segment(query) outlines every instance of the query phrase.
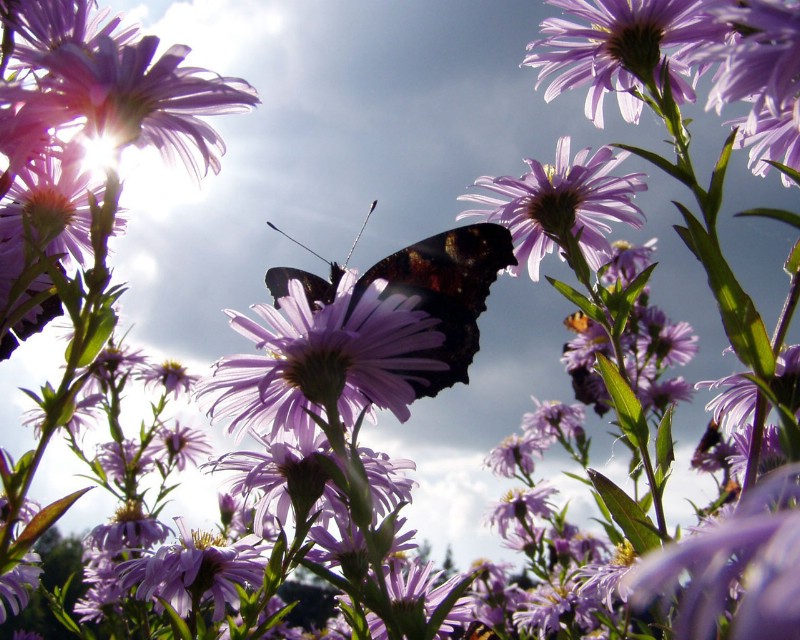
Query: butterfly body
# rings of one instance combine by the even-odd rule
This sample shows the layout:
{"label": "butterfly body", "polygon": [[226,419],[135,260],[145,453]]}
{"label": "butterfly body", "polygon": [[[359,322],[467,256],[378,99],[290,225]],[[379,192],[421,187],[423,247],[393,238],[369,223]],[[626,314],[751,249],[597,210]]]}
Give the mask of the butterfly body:
{"label": "butterfly body", "polygon": [[[443,346],[414,355],[442,360],[450,366],[448,371],[426,372],[421,376],[426,382],[412,382],[417,396],[434,396],[442,389],[458,382],[468,383],[467,370],[479,348],[479,331],[476,320],[485,309],[490,286],[496,279],[499,271],[516,264],[510,232],[502,226],[489,223],[479,223],[447,231],[428,238],[390,255],[366,270],[356,283],[351,304],[354,305],[369,285],[380,278],[387,281],[383,297],[397,293],[420,296],[418,307],[441,321],[436,329],[446,334]],[[302,270],[285,267],[271,268],[266,275],[266,285],[276,301],[288,294],[288,282],[293,279],[301,282],[310,304],[332,302],[343,271],[335,262],[331,267],[331,281]]]}

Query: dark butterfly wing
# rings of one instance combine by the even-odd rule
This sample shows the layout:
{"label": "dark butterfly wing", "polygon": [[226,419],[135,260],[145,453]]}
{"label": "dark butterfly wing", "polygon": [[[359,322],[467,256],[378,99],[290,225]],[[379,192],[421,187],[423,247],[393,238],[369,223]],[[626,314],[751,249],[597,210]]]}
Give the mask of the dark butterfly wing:
{"label": "dark butterfly wing", "polygon": [[288,284],[290,280],[298,280],[302,284],[312,309],[315,302],[331,302],[335,293],[335,286],[328,281],[316,275],[303,270],[287,267],[276,267],[268,270],[265,278],[267,287],[275,301],[275,306],[279,308],[278,299],[289,295]]}
{"label": "dark butterfly wing", "polygon": [[481,223],[458,228],[430,237],[385,258],[366,271],[357,283],[354,301],[361,290],[379,278],[389,281],[383,296],[395,293],[420,296],[421,301],[418,307],[441,321],[436,328],[447,336],[444,343],[440,348],[414,354],[446,362],[451,369],[441,372],[426,372],[422,374],[429,384],[413,383],[417,397],[436,396],[439,391],[458,382],[468,383],[468,368],[479,348],[479,331],[476,319],[485,309],[490,286],[497,278],[499,270],[518,263],[513,254],[513,246],[510,232],[504,227],[490,223]]}
{"label": "dark butterfly wing", "polygon": [[[448,371],[419,373],[428,383],[411,382],[417,397],[437,395],[440,390],[456,383],[469,381],[467,370],[479,348],[479,331],[476,319],[485,309],[490,286],[496,279],[500,270],[516,264],[510,232],[502,226],[490,223],[480,223],[451,230],[428,238],[388,256],[366,271],[356,284],[351,304],[355,304],[365,289],[378,278],[388,281],[383,297],[397,293],[420,296],[418,308],[441,320],[436,328],[447,336],[440,348],[418,352],[413,355],[444,361],[449,367]],[[266,285],[276,301],[288,293],[288,282],[293,279],[300,280],[310,304],[319,301],[331,303],[342,271],[336,264],[331,264],[331,282],[303,270],[283,267],[269,269],[266,275]]]}

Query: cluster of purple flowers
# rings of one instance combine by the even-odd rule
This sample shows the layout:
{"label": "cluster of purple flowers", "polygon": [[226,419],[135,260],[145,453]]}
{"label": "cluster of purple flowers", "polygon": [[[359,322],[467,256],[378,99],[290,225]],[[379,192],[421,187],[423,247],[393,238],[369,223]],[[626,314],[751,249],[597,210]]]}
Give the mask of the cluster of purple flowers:
{"label": "cluster of purple flowers", "polygon": [[[61,310],[57,299],[48,293],[54,284],[46,269],[38,266],[46,255],[56,268],[71,270],[90,266],[98,240],[91,237],[92,202],[103,202],[106,190],[84,163],[86,145],[101,138],[119,153],[126,145],[155,146],[168,158],[179,157],[197,177],[210,168],[218,173],[224,146],[217,132],[198,116],[247,110],[258,102],[254,89],[241,79],[220,77],[199,68],[181,66],[190,49],[175,45],[155,60],[159,39],[153,36],[142,36],[137,27],[123,25],[120,17],[109,17],[109,10],[97,10],[92,0],[7,0],[0,7],[4,38],[2,69],[12,69],[14,81],[5,81],[0,89],[0,152],[9,160],[0,170],[0,316],[2,320],[2,356],[7,358],[19,340],[40,329]],[[124,230],[124,220],[116,215],[107,235],[118,235]]]}
{"label": "cluster of purple flowers", "polygon": [[[537,86],[551,79],[544,98],[548,102],[567,90],[589,85],[584,114],[600,128],[604,127],[603,104],[606,93],[615,93],[624,120],[637,124],[645,102],[644,97],[654,89],[664,92],[663,81],[668,80],[669,92],[677,105],[696,101],[694,86],[699,75],[713,72],[713,84],[706,107],[721,110],[724,105],[744,100],[753,103],[749,115],[730,121],[738,128],[737,147],[751,146],[750,165],[757,176],[767,175],[770,161],[779,161],[799,171],[800,167],[800,137],[798,67],[798,48],[800,44],[800,19],[795,0],[754,0],[742,3],[725,0],[590,0],[547,0],[579,22],[564,18],[548,18],[540,24],[544,38],[531,42],[523,65],[540,70]],[[781,176],[786,187],[795,184],[785,176]]]}

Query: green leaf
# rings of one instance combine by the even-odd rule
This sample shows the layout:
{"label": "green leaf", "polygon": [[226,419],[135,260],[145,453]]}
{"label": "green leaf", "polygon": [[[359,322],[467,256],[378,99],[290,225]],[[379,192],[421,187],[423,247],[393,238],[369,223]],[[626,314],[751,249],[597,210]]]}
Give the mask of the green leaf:
{"label": "green leaf", "polygon": [[787,210],[772,208],[760,207],[743,211],[735,214],[735,217],[758,217],[771,219],[788,224],[796,229],[800,230],[800,214],[795,213]]}
{"label": "green leaf", "polygon": [[775,168],[788,177],[793,181],[800,187],[800,172],[789,166],[776,161],[770,160],[765,161]]}
{"label": "green leaf", "polygon": [[81,497],[94,487],[86,487],[54,502],[40,510],[30,521],[11,547],[11,552],[16,559],[20,559],[46,530],[50,527]]}
{"label": "green leaf", "polygon": [[784,271],[791,277],[795,276],[800,270],[800,239],[794,245],[784,264]]}
{"label": "green leaf", "polygon": [[668,408],[661,420],[658,429],[656,439],[656,460],[657,470],[661,470],[662,478],[666,478],[674,460],[674,448],[671,430],[674,405]]}
{"label": "green leaf", "polygon": [[590,318],[596,322],[601,323],[605,323],[605,318],[601,309],[581,293],[567,284],[549,277],[545,276],[548,281],[554,288],[582,311]]}
{"label": "green leaf", "polygon": [[192,634],[187,624],[180,616],[168,601],[160,596],[156,596],[156,597],[163,607],[173,631],[173,638],[183,640],[193,640]]}
{"label": "green leaf", "polygon": [[633,146],[624,144],[614,144],[613,146],[622,149],[640,157],[650,162],[671,176],[691,189],[695,186],[691,175],[666,159],[651,151]]}
{"label": "green leaf", "polygon": [[694,247],[694,244],[691,235],[686,227],[675,225],[674,224],[673,228],[686,245],[687,247],[697,260],[700,260],[700,257]]}
{"label": "green leaf", "polygon": [[628,286],[619,300],[618,300],[613,330],[615,336],[621,336],[626,326],[632,309],[636,301],[644,290],[652,273],[658,264],[656,263],[650,265],[639,274]]}
{"label": "green leaf", "polygon": [[602,354],[598,353],[597,358],[597,368],[604,381],[611,398],[623,434],[627,436],[633,447],[638,448],[646,447],[649,441],[649,430],[641,404],[633,391],[612,362]]}
{"label": "green leaf", "polygon": [[595,489],[602,499],[613,519],[622,530],[625,536],[631,543],[637,554],[642,555],[651,549],[657,548],[660,544],[660,537],[655,533],[653,523],[642,510],[637,502],[631,498],[619,487],[596,470],[588,469],[587,473]]}
{"label": "green leaf", "polygon": [[426,626],[425,640],[433,640],[437,634],[446,617],[455,605],[457,601],[467,590],[471,585],[475,577],[475,573],[466,576],[451,589],[447,596],[436,608],[432,613]]}
{"label": "green leaf", "polygon": [[717,216],[721,206],[723,194],[723,185],[734,142],[736,135],[736,129],[733,129],[726,140],[716,165],[712,173],[709,188],[705,202],[705,213],[708,228],[714,228]]}
{"label": "green leaf", "polygon": [[744,291],[738,282],[716,243],[687,209],[678,203],[675,203],[684,215],[696,254],[699,256],[707,274],[709,285],[716,299],[725,331],[732,347],[742,363],[752,368],[757,375],[763,379],[770,379],[775,373],[775,358],[765,326],[752,300]]}
{"label": "green leaf", "polygon": [[298,605],[299,601],[294,601],[294,602],[287,604],[280,609],[269,616],[267,618],[262,624],[258,626],[256,630],[251,633],[251,637],[258,638],[266,634],[270,629],[278,624]]}
{"label": "green leaf", "polygon": [[[88,339],[84,345],[84,349],[78,362],[79,367],[87,366],[92,363],[95,358],[102,349],[111,335],[117,323],[117,316],[112,307],[107,307],[102,310],[102,314],[93,326]],[[67,359],[69,359],[69,353],[67,353]]]}

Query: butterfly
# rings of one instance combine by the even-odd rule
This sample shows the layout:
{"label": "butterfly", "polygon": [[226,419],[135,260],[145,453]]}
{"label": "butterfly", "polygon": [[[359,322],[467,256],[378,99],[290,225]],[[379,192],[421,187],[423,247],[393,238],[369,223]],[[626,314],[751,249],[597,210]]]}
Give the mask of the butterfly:
{"label": "butterfly", "polygon": [[[418,242],[386,257],[371,267],[357,280],[351,303],[351,310],[369,285],[378,279],[385,279],[388,283],[381,296],[385,297],[397,293],[420,296],[420,302],[416,307],[441,320],[435,329],[445,334],[444,344],[437,348],[415,353],[415,356],[437,359],[449,365],[449,370],[419,373],[428,384],[410,380],[417,398],[425,396],[434,397],[441,390],[458,382],[469,383],[467,370],[479,348],[479,331],[476,320],[485,309],[490,286],[497,278],[499,271],[516,264],[510,232],[505,227],[491,223],[478,223],[444,232]],[[270,268],[266,274],[266,285],[279,307],[279,298],[289,295],[288,285],[290,280],[299,280],[312,309],[317,302],[328,304],[334,299],[337,286],[345,270],[333,262],[329,281],[303,270],[286,267]]]}
{"label": "butterfly", "polygon": [[582,311],[578,310],[564,319],[564,324],[569,330],[579,334],[586,332],[591,325],[591,319]]}
{"label": "butterfly", "polygon": [[471,623],[464,633],[463,640],[499,640],[499,635],[489,627],[483,623],[476,621]]}

